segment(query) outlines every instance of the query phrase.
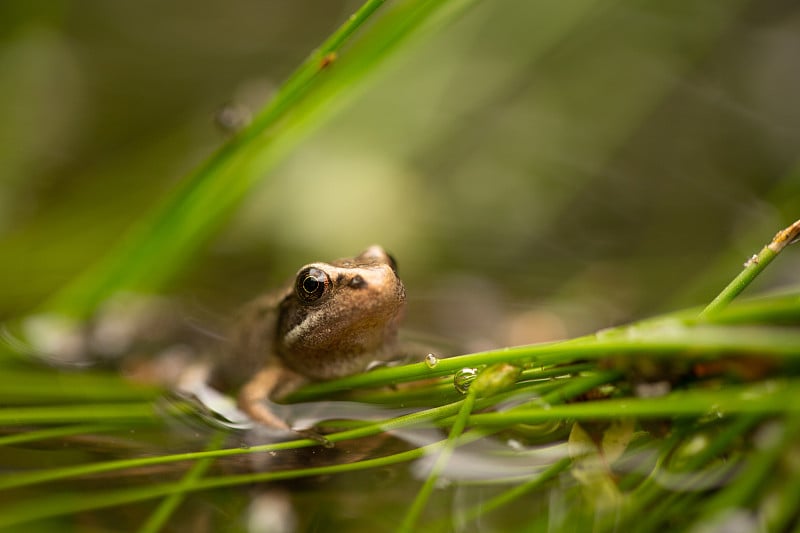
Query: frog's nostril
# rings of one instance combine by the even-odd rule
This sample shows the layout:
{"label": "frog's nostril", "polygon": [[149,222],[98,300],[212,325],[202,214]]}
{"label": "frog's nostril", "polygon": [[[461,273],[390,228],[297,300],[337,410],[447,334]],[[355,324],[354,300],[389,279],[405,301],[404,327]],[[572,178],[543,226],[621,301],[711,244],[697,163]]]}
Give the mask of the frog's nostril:
{"label": "frog's nostril", "polygon": [[361,288],[365,288],[367,285],[367,283],[362,276],[358,275],[355,275],[350,281],[348,285],[352,288],[360,289]]}

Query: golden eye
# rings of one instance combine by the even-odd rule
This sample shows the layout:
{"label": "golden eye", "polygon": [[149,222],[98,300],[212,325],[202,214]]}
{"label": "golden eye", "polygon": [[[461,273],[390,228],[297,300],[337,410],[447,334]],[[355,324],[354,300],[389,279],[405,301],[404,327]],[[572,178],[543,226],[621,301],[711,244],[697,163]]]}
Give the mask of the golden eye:
{"label": "golden eye", "polygon": [[330,283],[330,279],[326,273],[318,268],[311,267],[301,271],[297,276],[295,290],[297,295],[302,302],[307,303],[311,303],[322,297]]}

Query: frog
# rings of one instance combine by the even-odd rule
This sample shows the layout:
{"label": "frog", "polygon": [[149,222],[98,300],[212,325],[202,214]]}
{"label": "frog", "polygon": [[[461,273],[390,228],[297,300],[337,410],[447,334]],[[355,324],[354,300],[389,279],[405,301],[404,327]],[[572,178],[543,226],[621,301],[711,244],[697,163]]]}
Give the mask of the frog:
{"label": "frog", "polygon": [[239,387],[237,406],[254,422],[268,428],[291,431],[290,425],[269,408],[268,400],[280,400],[306,383],[334,379],[365,371],[370,363],[392,359],[398,352],[398,329],[405,311],[406,297],[405,288],[399,277],[396,260],[379,245],[371,245],[358,255],[329,262],[315,262],[302,266],[293,278],[281,288],[258,297],[243,308],[235,321],[225,350],[212,373],[212,387]]}

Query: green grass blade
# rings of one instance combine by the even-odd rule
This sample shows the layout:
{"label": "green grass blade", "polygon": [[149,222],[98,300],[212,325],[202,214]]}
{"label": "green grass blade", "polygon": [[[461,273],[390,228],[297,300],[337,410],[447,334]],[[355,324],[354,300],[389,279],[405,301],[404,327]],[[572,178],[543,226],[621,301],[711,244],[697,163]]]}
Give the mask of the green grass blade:
{"label": "green grass blade", "polygon": [[746,263],[744,268],[702,312],[700,318],[708,318],[722,310],[756,278],[775,258],[784,248],[800,236],[800,219],[788,227],[778,232],[773,239]]}
{"label": "green grass blade", "polygon": [[443,470],[452,456],[457,441],[461,436],[475,404],[476,396],[475,391],[471,389],[467,394],[456,417],[444,446],[442,446],[428,476],[419,491],[399,528],[397,532],[407,532],[414,531],[417,523]]}
{"label": "green grass blade", "polygon": [[158,484],[147,486],[91,493],[78,493],[72,492],[40,497],[35,499],[0,507],[0,527],[9,527],[36,520],[152,499],[167,496],[175,493],[190,492],[243,485],[253,483],[339,473],[378,467],[414,460],[433,449],[441,446],[442,442],[380,458],[351,463],[274,472],[266,472],[210,478],[198,481],[187,487],[182,482]]}
{"label": "green grass blade", "polygon": [[[181,491],[170,494],[165,498],[139,530],[139,533],[156,533],[162,529],[166,524],[169,518],[182,502],[185,496],[185,492]],[[206,472],[213,462],[213,458],[205,458],[197,461],[181,481],[182,485],[189,491]],[[217,437],[213,439],[207,448],[209,451],[217,449],[223,444],[225,433],[218,433]]]}
{"label": "green grass blade", "polygon": [[528,424],[567,419],[586,420],[605,420],[623,417],[662,418],[717,416],[741,414],[758,414],[764,416],[779,414],[795,414],[800,412],[800,407],[795,400],[800,389],[800,383],[795,379],[780,382],[762,383],[746,386],[730,386],[723,390],[697,390],[677,391],[663,397],[653,398],[622,398],[553,406],[548,409],[521,407],[495,413],[475,414],[470,417],[470,424],[506,427],[515,424]]}
{"label": "green grass blade", "polygon": [[56,439],[69,436],[83,435],[111,431],[115,429],[119,429],[119,426],[99,425],[75,425],[37,430],[27,431],[0,437],[0,447],[5,446],[17,445],[51,439]]}
{"label": "green grass blade", "polygon": [[[21,473],[9,474],[0,477],[0,490],[21,487],[107,472],[187,461],[216,458],[255,453],[271,452],[305,447],[318,446],[319,442],[309,439],[301,439],[244,448],[234,448],[210,451],[194,452],[100,462]],[[325,435],[328,440],[335,443],[369,436],[395,429],[429,423],[456,414],[460,408],[461,400],[454,403],[394,418],[390,420],[371,423],[358,428]]]}
{"label": "green grass blade", "polygon": [[529,362],[539,365],[548,365],[570,363],[589,358],[596,359],[610,357],[673,357],[681,353],[693,358],[718,358],[730,353],[773,357],[777,359],[794,360],[800,357],[800,333],[788,329],[767,327],[735,327],[717,326],[685,327],[680,323],[673,322],[649,327],[632,326],[613,331],[566,341],[499,349],[443,359],[432,369],[424,362],[389,368],[382,368],[332,381],[317,383],[305,387],[288,397],[292,401],[304,401],[325,396],[333,392],[359,387],[378,386],[451,374],[463,368],[500,363]]}
{"label": "green grass blade", "polygon": [[472,522],[481,516],[504,506],[537,489],[569,467],[572,461],[571,458],[566,457],[557,461],[545,469],[540,473],[504,492],[482,503],[465,514],[460,520],[465,524]]}
{"label": "green grass blade", "polygon": [[[323,121],[343,100],[343,96],[353,97],[367,76],[446,4],[450,4],[449,16],[453,16],[458,10],[452,8],[469,2],[407,0],[394,5],[366,35],[353,44],[353,34],[371,19],[383,1],[370,0],[309,57],[281,88],[277,95],[249,126],[216,152],[178,187],[176,191],[144,218],[119,245],[102,260],[44,304],[42,311],[84,317],[91,314],[103,300],[122,290],[150,291],[156,289],[177,272],[190,255],[206,240],[247,193],[289,149]],[[341,57],[330,63],[335,54]]]}
{"label": "green grass blade", "polygon": [[15,404],[48,403],[69,403],[142,401],[155,399],[163,392],[156,388],[137,385],[117,375],[94,372],[76,373],[56,372],[49,369],[34,371],[23,371],[12,369],[1,369],[0,374],[0,404],[7,406]]}
{"label": "green grass blade", "polygon": [[735,481],[716,494],[704,507],[704,516],[700,522],[712,523],[715,516],[728,510],[746,505],[756,497],[774,471],[787,446],[795,442],[800,430],[800,417],[787,417],[770,428],[775,430],[768,442],[759,453],[749,458],[744,469],[737,477]]}
{"label": "green grass blade", "polygon": [[67,405],[32,407],[20,407],[0,408],[0,426],[20,426],[38,424],[84,423],[91,422],[108,422],[120,424],[127,424],[145,422],[160,422],[162,418],[152,403],[116,403],[112,404]]}

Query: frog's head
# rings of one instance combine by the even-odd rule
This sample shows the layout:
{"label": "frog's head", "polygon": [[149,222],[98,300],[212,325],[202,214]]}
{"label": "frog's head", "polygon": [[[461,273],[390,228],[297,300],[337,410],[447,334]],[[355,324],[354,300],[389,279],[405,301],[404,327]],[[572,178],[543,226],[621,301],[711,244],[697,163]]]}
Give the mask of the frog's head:
{"label": "frog's head", "polygon": [[358,372],[370,361],[381,358],[386,347],[394,343],[405,304],[405,289],[397,274],[396,261],[381,247],[373,244],[356,257],[336,260],[330,263],[311,263],[301,268],[295,278],[293,290],[287,293],[280,305],[277,350],[286,364],[296,371],[313,379],[328,379]]}

